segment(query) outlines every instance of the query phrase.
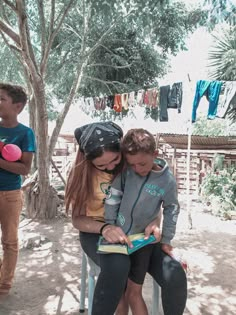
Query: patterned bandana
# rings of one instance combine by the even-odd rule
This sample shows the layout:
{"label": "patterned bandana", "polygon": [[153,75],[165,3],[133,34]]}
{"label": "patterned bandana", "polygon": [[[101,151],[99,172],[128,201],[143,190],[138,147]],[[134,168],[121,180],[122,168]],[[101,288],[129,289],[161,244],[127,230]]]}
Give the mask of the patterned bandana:
{"label": "patterned bandana", "polygon": [[108,144],[119,143],[122,136],[123,136],[123,132],[121,128],[116,124],[112,122],[98,122],[96,123],[88,124],[76,129],[74,133],[76,139],[79,145],[80,149],[86,156],[88,155],[98,148],[103,147]]}

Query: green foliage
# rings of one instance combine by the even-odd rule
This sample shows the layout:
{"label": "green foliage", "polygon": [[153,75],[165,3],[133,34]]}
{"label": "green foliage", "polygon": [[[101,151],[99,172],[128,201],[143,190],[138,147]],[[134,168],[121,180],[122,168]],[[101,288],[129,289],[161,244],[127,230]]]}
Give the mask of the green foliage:
{"label": "green foliage", "polygon": [[18,84],[24,84],[23,69],[21,64],[18,59],[14,56],[13,56],[12,52],[9,48],[9,47],[5,45],[3,40],[0,36],[0,52],[1,56],[0,61],[0,69],[1,67],[0,76],[0,81],[3,81],[14,82]]}
{"label": "green foliage", "polygon": [[144,119],[150,118],[156,122],[158,121],[159,117],[159,112],[158,107],[146,107],[145,110],[145,115]]}
{"label": "green foliage", "polygon": [[210,49],[209,56],[209,65],[210,75],[212,79],[219,80],[226,80],[231,81],[235,80],[236,74],[236,26],[228,28],[223,28],[220,33],[218,30],[217,34],[213,34],[214,44]]}
{"label": "green foliage", "polygon": [[122,112],[117,112],[111,109],[104,111],[100,110],[96,110],[92,112],[92,118],[99,118],[100,121],[120,121],[129,114],[129,111],[124,109],[122,109]]}
{"label": "green foliage", "polygon": [[198,119],[197,120],[193,125],[193,129],[192,133],[193,135],[206,136],[232,136],[236,135],[236,131],[235,124],[232,124],[230,120],[224,119],[220,119],[208,120],[205,116],[199,115]]}
{"label": "green foliage", "polygon": [[204,3],[205,7],[207,7],[208,15],[208,19],[207,23],[210,30],[214,29],[215,26],[220,23],[225,22],[229,24],[230,25],[235,25],[236,23],[236,9],[235,0],[205,0]]}
{"label": "green foliage", "polygon": [[[180,50],[185,48],[185,37],[204,21],[204,14],[199,8],[188,12],[183,3],[160,0],[135,1],[101,0],[94,1],[90,0],[80,1],[74,1],[74,6],[69,12],[53,42],[52,48],[49,53],[49,60],[47,64],[45,76],[45,86],[49,116],[53,118],[57,116],[57,112],[53,106],[51,98],[57,98],[59,103],[65,103],[76,75],[78,65],[89,55],[88,65],[83,71],[83,78],[77,96],[97,96],[101,94],[110,94],[127,92],[141,88],[147,88],[157,85],[157,79],[165,74],[168,68],[168,54],[175,54]],[[39,70],[44,48],[43,42],[49,38],[50,30],[51,6],[53,2],[45,1],[33,1],[25,0],[26,11],[29,22],[30,37]],[[1,16],[3,20],[7,17],[12,28],[17,29],[18,23],[14,13],[7,4],[1,3]],[[9,66],[13,73],[6,72],[4,79],[14,77],[15,68],[22,79],[24,75],[22,68],[13,66],[16,62],[15,54],[8,54]],[[61,15],[68,1],[55,1],[55,28]],[[44,18],[40,20],[40,3],[44,4]]]}
{"label": "green foliage", "polygon": [[[234,81],[236,77],[236,26],[226,27],[222,26],[221,30],[219,30],[214,34],[212,35],[214,39],[214,43],[209,52],[209,74],[212,79],[217,80]],[[235,107],[231,107],[228,112],[228,116],[232,123],[236,123],[236,112]]]}
{"label": "green foliage", "polygon": [[224,162],[224,155],[222,154],[215,154],[213,158],[213,165],[212,167],[214,172],[217,172],[219,170],[223,170],[224,166],[223,168]]}
{"label": "green foliage", "polygon": [[[112,94],[132,91],[157,85],[157,79],[165,74],[168,69],[168,53],[176,54],[181,49],[185,49],[184,42],[187,34],[195,29],[201,19],[202,12],[198,9],[188,12],[183,3],[178,3],[169,4],[169,1],[138,1],[134,3],[130,1],[91,1],[91,16],[89,20],[89,28],[86,37],[86,50],[92,47],[115,22],[115,26],[90,57],[89,63],[85,70],[82,85],[78,94],[85,96],[96,96],[102,94]],[[68,94],[74,75],[76,64],[81,57],[79,53],[82,46],[81,31],[83,27],[83,19],[75,9],[67,18],[66,25],[56,39],[56,43],[51,54],[53,61],[50,68],[49,80],[51,80],[54,72],[59,73],[55,82],[59,99]],[[68,76],[63,80],[65,72]],[[65,58],[62,65],[61,58]],[[70,53],[66,53],[69,49]]]}
{"label": "green foliage", "polygon": [[204,200],[210,204],[212,211],[212,213],[216,215],[221,216],[227,219],[230,219],[232,213],[236,213],[236,171],[235,167],[231,168],[226,168],[214,171],[209,171],[204,178],[201,187],[201,193]]}
{"label": "green foliage", "polygon": [[103,46],[98,48],[95,54],[91,57],[90,62],[85,72],[85,76],[80,93],[85,96],[91,96],[103,94],[108,95],[118,93],[122,93],[149,87],[153,86],[157,86],[157,78],[163,76],[167,68],[167,60],[163,58],[153,47],[152,45],[143,42],[135,31],[127,29],[127,27],[122,26],[105,39]]}

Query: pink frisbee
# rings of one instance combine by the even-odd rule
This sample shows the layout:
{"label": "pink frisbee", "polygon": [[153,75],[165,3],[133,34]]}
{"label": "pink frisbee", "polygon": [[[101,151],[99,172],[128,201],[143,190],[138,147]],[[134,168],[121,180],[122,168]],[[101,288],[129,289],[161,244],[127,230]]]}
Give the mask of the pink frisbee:
{"label": "pink frisbee", "polygon": [[1,151],[2,156],[5,160],[13,162],[18,160],[20,159],[22,155],[22,151],[21,150],[17,145],[11,144],[6,144],[2,149],[2,153]]}

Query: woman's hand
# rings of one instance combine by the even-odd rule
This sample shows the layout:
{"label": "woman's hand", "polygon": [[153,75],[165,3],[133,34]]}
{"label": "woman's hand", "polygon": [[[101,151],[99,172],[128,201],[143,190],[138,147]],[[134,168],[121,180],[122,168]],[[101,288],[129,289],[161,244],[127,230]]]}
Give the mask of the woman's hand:
{"label": "woman's hand", "polygon": [[161,232],[159,226],[159,220],[156,219],[152,221],[145,229],[145,239],[148,239],[152,233],[155,236],[156,240],[156,242],[160,242],[161,238]]}
{"label": "woman's hand", "polygon": [[103,229],[102,234],[102,235],[108,242],[113,243],[122,243],[122,244],[126,243],[129,247],[133,247],[132,243],[130,241],[127,236],[120,227],[112,225],[108,225]]}

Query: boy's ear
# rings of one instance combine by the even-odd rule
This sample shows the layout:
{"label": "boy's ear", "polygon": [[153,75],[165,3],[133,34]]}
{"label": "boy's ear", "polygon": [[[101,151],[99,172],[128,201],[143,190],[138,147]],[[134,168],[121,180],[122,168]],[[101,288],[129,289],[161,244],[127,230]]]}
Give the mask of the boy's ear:
{"label": "boy's ear", "polygon": [[23,104],[19,102],[20,103],[16,103],[16,108],[18,113],[21,113],[24,108],[24,105]]}
{"label": "boy's ear", "polygon": [[154,152],[154,156],[157,157],[159,152],[158,153],[158,149],[157,148]]}

